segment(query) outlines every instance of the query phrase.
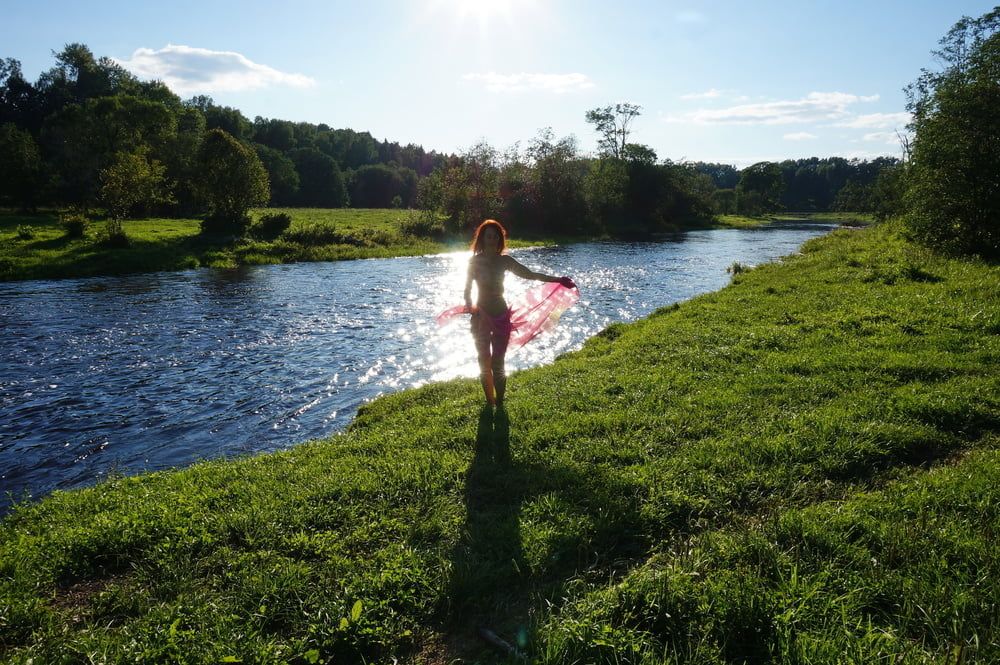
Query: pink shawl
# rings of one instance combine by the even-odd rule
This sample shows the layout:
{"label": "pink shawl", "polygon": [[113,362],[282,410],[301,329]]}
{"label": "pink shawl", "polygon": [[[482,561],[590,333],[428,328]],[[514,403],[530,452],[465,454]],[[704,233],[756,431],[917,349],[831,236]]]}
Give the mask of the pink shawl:
{"label": "pink shawl", "polygon": [[[510,315],[511,334],[508,347],[509,351],[519,348],[540,334],[554,328],[563,312],[579,300],[580,294],[578,288],[568,288],[557,282],[546,282],[526,292],[521,300],[513,304],[509,311]],[[439,325],[444,325],[460,315],[472,313],[472,309],[463,305],[447,309],[436,316],[436,320]]]}

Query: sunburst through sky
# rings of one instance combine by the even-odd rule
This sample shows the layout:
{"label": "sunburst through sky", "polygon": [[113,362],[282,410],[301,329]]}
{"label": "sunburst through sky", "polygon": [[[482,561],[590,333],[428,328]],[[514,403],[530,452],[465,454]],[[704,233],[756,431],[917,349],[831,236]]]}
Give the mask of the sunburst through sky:
{"label": "sunburst through sky", "polygon": [[448,19],[462,29],[475,25],[482,32],[514,26],[517,19],[522,18],[524,14],[537,8],[537,0],[428,0],[427,12],[437,19]]}

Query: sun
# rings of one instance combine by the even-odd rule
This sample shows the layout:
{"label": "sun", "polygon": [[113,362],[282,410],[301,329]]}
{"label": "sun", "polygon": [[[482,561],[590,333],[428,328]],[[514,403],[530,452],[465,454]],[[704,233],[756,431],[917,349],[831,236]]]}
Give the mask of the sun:
{"label": "sun", "polygon": [[495,16],[510,16],[513,4],[512,0],[452,0],[458,13],[461,18],[467,17],[476,19],[480,22],[488,21]]}
{"label": "sun", "polygon": [[512,22],[516,14],[530,5],[534,5],[535,0],[429,0],[430,13],[450,15],[459,23],[473,22],[484,28],[497,21]]}

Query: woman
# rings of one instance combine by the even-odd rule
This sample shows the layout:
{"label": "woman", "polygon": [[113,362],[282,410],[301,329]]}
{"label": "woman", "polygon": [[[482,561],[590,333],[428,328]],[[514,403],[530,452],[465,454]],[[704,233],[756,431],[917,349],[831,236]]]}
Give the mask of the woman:
{"label": "woman", "polygon": [[[573,280],[568,277],[557,277],[531,271],[506,253],[506,231],[500,223],[494,220],[486,220],[476,229],[472,244],[473,255],[469,262],[468,275],[464,293],[466,307],[472,311],[471,328],[477,351],[483,388],[487,402],[499,408],[503,406],[506,384],[505,355],[513,326],[511,321],[512,311],[508,306],[503,296],[503,283],[505,272],[509,271],[522,278],[547,282],[557,282],[567,288],[576,288]],[[476,307],[472,307],[471,292],[473,281],[478,285],[478,296]]]}

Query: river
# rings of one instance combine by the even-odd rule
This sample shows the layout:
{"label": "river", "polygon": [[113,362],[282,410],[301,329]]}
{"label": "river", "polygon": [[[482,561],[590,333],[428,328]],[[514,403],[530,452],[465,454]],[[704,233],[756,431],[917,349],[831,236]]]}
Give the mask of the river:
{"label": "river", "polygon": [[[113,473],[129,474],[186,465],[196,460],[271,451],[335,433],[347,426],[360,404],[384,393],[478,372],[467,325],[435,326],[434,313],[461,302],[467,252],[417,257],[251,267],[234,270],[207,269],[117,277],[0,283],[0,515],[8,510],[12,501],[35,499],[53,490],[89,485]],[[511,254],[534,270],[574,277],[583,295],[553,333],[539,337],[507,358],[509,371],[532,367],[576,348],[612,322],[636,320],[657,308],[723,287],[730,278],[725,269],[734,262],[754,266],[795,252],[805,240],[829,231],[834,225],[785,223],[752,230],[725,229],[690,231],[667,241],[640,243],[602,242],[517,250]],[[507,276],[509,301],[533,284]]]}

